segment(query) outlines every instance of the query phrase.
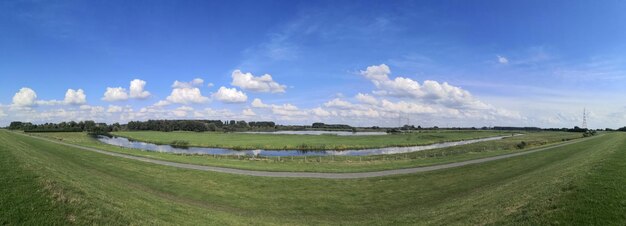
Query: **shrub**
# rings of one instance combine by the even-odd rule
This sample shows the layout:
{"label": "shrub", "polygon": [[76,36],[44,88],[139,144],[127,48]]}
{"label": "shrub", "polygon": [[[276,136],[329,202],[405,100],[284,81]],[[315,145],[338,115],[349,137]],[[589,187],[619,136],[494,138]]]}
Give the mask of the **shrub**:
{"label": "shrub", "polygon": [[516,147],[519,149],[524,149],[528,144],[524,141],[519,142],[521,143],[516,144]]}
{"label": "shrub", "polygon": [[170,143],[171,146],[176,147],[189,147],[189,143],[188,141],[180,140],[175,140]]}

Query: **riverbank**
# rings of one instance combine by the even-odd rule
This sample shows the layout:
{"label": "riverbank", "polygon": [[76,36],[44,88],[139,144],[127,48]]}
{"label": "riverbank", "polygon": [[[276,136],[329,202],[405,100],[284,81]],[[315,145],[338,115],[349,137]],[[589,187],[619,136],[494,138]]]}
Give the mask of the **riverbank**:
{"label": "riverbank", "polygon": [[510,132],[494,131],[445,131],[428,131],[400,134],[355,136],[321,135],[268,134],[232,133],[198,132],[169,132],[147,131],[133,131],[113,132],[112,134],[116,136],[125,137],[133,140],[157,144],[171,144],[178,141],[186,142],[188,146],[199,147],[221,148],[239,150],[254,150],[258,149],[271,150],[337,150],[382,148],[389,147],[402,147],[424,145],[445,142],[474,139],[505,135],[510,135]]}

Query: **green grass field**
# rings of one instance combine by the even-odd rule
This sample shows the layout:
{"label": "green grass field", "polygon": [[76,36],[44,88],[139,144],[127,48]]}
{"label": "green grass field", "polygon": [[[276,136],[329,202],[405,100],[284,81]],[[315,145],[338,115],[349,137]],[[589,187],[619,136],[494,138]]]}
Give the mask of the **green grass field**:
{"label": "green grass field", "polygon": [[[482,142],[467,145],[402,154],[357,157],[353,156],[343,156],[309,157],[305,159],[304,157],[262,158],[218,156],[206,155],[187,155],[142,151],[134,149],[127,149],[101,143],[84,133],[33,133],[33,135],[56,139],[71,143],[110,151],[162,160],[203,165],[255,170],[274,171],[326,172],[357,172],[404,168],[454,162],[524,151],[534,148],[582,137],[581,133],[553,132],[528,133],[523,136],[512,137],[501,140]],[[523,141],[528,144],[524,149],[520,149],[516,146]]]}
{"label": "green grass field", "polygon": [[508,159],[433,172],[378,178],[347,180],[264,178],[180,169],[109,156],[68,147],[0,130],[0,223],[9,225],[20,224],[88,224],[143,225],[148,224],[211,225],[301,225],[320,224],[369,225],[390,224],[465,225],[469,224],[524,225],[556,224],[569,225],[626,225],[626,191],[624,187],[626,181],[626,133],[610,133],[592,138],[576,144]]}
{"label": "green grass field", "polygon": [[418,133],[403,134],[359,136],[315,135],[258,134],[227,133],[211,132],[200,133],[194,132],[169,132],[147,131],[126,131],[124,132],[113,132],[114,135],[130,138],[135,140],[159,144],[170,144],[176,141],[186,141],[191,146],[225,148],[241,150],[263,149],[284,150],[290,149],[309,150],[334,150],[357,149],[374,148],[398,146],[409,146],[422,145],[442,142],[464,140],[495,136],[500,135],[511,135],[509,133],[494,131],[426,131]]}

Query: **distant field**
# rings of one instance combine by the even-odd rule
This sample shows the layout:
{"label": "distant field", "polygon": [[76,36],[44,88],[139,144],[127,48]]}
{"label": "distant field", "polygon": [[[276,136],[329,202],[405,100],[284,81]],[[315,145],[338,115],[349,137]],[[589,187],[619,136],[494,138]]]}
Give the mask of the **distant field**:
{"label": "distant field", "polygon": [[[328,172],[357,172],[404,168],[454,162],[524,151],[537,147],[561,142],[567,140],[582,138],[582,134],[578,133],[558,132],[532,132],[521,136],[505,138],[501,140],[482,142],[467,145],[402,154],[357,157],[359,156],[352,156],[300,157],[266,158],[237,157],[204,155],[180,155],[176,154],[142,151],[135,149],[127,149],[101,143],[84,133],[35,133],[31,135],[46,137],[61,140],[65,142],[116,152],[170,161],[203,165],[256,170],[273,171]],[[519,148],[518,145],[523,142],[527,144],[523,148]]]}
{"label": "distant field", "polygon": [[191,146],[225,148],[243,150],[262,149],[285,150],[289,149],[310,150],[334,150],[357,149],[374,148],[400,146],[409,146],[422,145],[449,141],[466,140],[500,135],[509,133],[493,131],[426,131],[418,133],[365,136],[310,135],[263,134],[222,133],[210,132],[199,133],[193,132],[169,132],[147,131],[133,131],[129,132],[113,132],[114,135],[130,138],[135,140],[159,144],[170,144],[175,141],[186,141]]}
{"label": "distant field", "polygon": [[625,189],[626,176],[626,133],[610,133],[575,144],[513,158],[481,164],[431,172],[379,178],[346,180],[263,178],[179,169],[109,156],[68,147],[7,132],[0,132],[0,224],[60,224],[153,225],[158,224],[197,225],[248,225],[300,225],[323,224],[360,225],[393,224],[448,225],[452,224],[537,225],[555,224],[572,225],[626,225]]}

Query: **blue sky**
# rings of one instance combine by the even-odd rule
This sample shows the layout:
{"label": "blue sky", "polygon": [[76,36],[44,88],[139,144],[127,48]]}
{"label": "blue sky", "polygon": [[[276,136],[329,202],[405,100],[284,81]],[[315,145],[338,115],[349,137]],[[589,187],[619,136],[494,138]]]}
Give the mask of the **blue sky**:
{"label": "blue sky", "polygon": [[367,126],[373,125],[394,126],[406,123],[427,126],[490,126],[499,125],[561,127],[580,125],[583,107],[589,111],[589,126],[593,128],[626,126],[626,43],[626,3],[622,1],[271,1],[100,1],[1,1],[0,9],[0,126],[14,120],[41,122],[91,119],[107,122],[122,122],[155,118],[190,118],[272,120],[287,124],[301,124],[319,121]]}

